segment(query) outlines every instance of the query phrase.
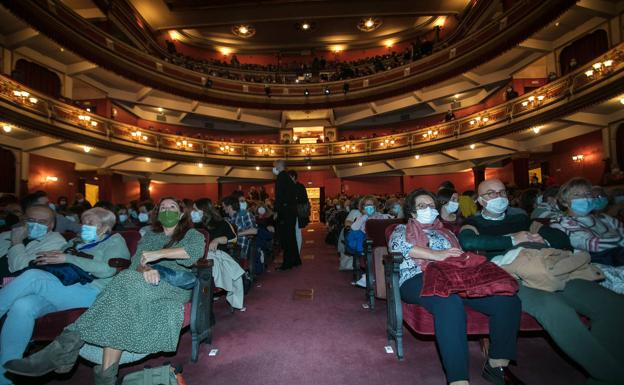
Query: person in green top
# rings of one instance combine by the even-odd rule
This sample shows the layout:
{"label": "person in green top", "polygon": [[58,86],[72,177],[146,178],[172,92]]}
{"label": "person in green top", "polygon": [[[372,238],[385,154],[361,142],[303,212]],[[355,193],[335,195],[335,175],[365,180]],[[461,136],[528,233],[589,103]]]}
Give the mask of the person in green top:
{"label": "person in green top", "polygon": [[193,264],[204,255],[205,237],[192,227],[190,215],[185,215],[183,202],[172,198],[163,198],[157,207],[150,228],[140,240],[130,268],[117,274],[91,307],[73,324],[67,327],[59,337],[44,349],[26,358],[7,362],[4,368],[14,373],[29,376],[40,376],[54,370],[58,373],[69,372],[77,359],[80,348],[86,343],[103,348],[102,365],[94,366],[95,384],[115,384],[122,351],[143,354],[176,351],[184,316],[183,304],[190,300],[191,291],[174,286],[161,279],[158,270],[153,268],[155,264],[176,271],[189,271]]}
{"label": "person in green top", "polygon": [[[568,282],[563,291],[551,292],[531,288],[521,285],[518,294],[524,311],[535,317],[561,350],[586,370],[590,377],[587,383],[593,385],[621,385],[624,378],[624,351],[622,347],[624,343],[624,297],[613,292],[592,281],[576,279]],[[479,201],[483,208],[481,213],[467,219],[458,236],[463,249],[482,253],[490,258],[503,254],[514,246],[527,242],[536,243],[547,243],[552,247],[559,249],[570,248],[570,241],[564,232],[543,225],[537,235],[529,232],[530,222],[527,216],[520,214],[509,215],[507,211],[508,203],[505,186],[497,179],[483,181],[478,187]],[[586,327],[578,316],[579,313],[591,319],[591,328]]]}
{"label": "person in green top", "polygon": [[[113,258],[129,259],[130,255],[124,238],[118,234],[111,235],[111,230],[115,224],[115,214],[103,208],[94,208],[83,212],[82,217],[81,235],[67,244],[62,250],[41,252],[33,263],[40,265],[69,263],[77,266],[92,276],[94,281],[84,284],[78,283],[66,286],[54,275],[46,271],[38,269],[27,269],[0,291],[0,316],[7,315],[0,337],[0,365],[10,360],[21,358],[31,338],[36,319],[50,313],[75,308],[83,308],[91,306],[100,292],[115,274],[116,270],[108,265],[108,261]],[[8,384],[12,383],[3,375],[3,368],[0,372],[0,384]],[[76,256],[69,253],[69,247],[76,253],[84,256]]]}

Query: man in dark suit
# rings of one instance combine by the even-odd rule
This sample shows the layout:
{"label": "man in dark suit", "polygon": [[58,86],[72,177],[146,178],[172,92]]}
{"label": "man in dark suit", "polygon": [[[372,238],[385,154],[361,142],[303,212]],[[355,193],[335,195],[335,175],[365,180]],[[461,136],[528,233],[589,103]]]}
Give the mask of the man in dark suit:
{"label": "man in dark suit", "polygon": [[274,162],[273,173],[277,176],[275,190],[275,211],[277,215],[278,234],[283,251],[283,263],[277,270],[286,270],[301,265],[301,261],[297,244],[295,230],[297,219],[296,185],[285,170],[286,165],[284,160],[277,160]]}
{"label": "man in dark suit", "polygon": [[[295,228],[296,239],[299,253],[301,252],[302,242],[302,231],[301,229],[306,227],[309,223],[309,213],[310,205],[308,197],[306,188],[302,183],[298,182],[298,178],[296,170],[289,170],[288,172],[296,186],[297,217],[296,227]],[[298,210],[301,205],[307,205],[308,216],[301,216],[302,213]]]}

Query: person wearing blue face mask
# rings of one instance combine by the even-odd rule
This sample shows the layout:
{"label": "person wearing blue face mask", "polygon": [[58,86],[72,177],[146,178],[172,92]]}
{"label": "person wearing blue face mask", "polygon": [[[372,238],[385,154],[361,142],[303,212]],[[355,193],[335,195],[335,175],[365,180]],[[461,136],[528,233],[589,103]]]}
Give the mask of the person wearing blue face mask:
{"label": "person wearing blue face mask", "polygon": [[116,205],[115,210],[117,217],[117,222],[112,230],[117,231],[122,231],[136,229],[137,227],[135,223],[129,214],[127,209],[125,205]]}
{"label": "person wearing blue face mask", "polygon": [[258,230],[255,218],[246,208],[247,204],[243,195],[237,194],[225,198],[222,202],[223,208],[228,217],[231,224],[235,225],[238,231],[237,243],[241,246],[241,255],[244,260],[247,257],[251,241],[248,235],[256,235]]}
{"label": "person wearing blue face mask", "polygon": [[[31,338],[35,319],[50,313],[69,309],[89,307],[101,291],[117,272],[115,268],[109,266],[108,261],[113,258],[129,259],[130,255],[124,238],[120,234],[111,235],[110,231],[115,223],[115,214],[103,208],[94,208],[83,212],[81,219],[82,223],[80,236],[53,249],[39,251],[34,262],[38,266],[47,265],[72,264],[94,277],[91,282],[84,284],[78,283],[67,285],[62,282],[54,275],[47,271],[39,269],[27,269],[0,291],[0,316],[7,315],[0,337],[0,365],[12,359],[21,358]],[[38,214],[32,210],[28,210],[27,224],[36,223],[42,225],[39,221]],[[31,226],[33,230],[29,234],[29,238],[38,236],[46,230],[36,226]],[[3,368],[0,372],[0,384],[11,383],[3,376]],[[84,258],[85,253],[91,258]]]}
{"label": "person wearing blue face mask", "polygon": [[390,215],[381,213],[376,210],[379,205],[377,198],[371,195],[367,195],[362,198],[360,202],[360,210],[363,214],[355,220],[351,226],[351,230],[355,231],[360,230],[365,232],[365,224],[368,219],[389,219]]}
{"label": "person wearing blue face mask", "polygon": [[576,249],[588,251],[592,256],[592,262],[615,266],[624,266],[624,225],[617,219],[603,213],[595,213],[596,208],[596,200],[591,183],[583,178],[573,178],[560,188],[559,200],[567,209],[566,214],[556,223],[552,227],[562,230],[569,236],[572,246]]}

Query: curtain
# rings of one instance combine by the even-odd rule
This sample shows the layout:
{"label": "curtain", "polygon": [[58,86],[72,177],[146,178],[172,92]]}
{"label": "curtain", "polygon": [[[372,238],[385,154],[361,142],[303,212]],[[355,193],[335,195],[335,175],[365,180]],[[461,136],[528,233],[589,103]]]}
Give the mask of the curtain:
{"label": "curtain", "polygon": [[13,77],[28,87],[31,88],[55,98],[59,98],[61,94],[61,81],[57,74],[40,65],[20,58],[17,62]]}
{"label": "curtain", "polygon": [[573,57],[577,63],[576,68],[577,68],[594,60],[609,49],[608,36],[605,30],[600,29],[583,37],[578,39],[566,47],[562,50],[559,58],[561,74],[564,75],[572,71],[573,68],[570,68],[570,61]]}

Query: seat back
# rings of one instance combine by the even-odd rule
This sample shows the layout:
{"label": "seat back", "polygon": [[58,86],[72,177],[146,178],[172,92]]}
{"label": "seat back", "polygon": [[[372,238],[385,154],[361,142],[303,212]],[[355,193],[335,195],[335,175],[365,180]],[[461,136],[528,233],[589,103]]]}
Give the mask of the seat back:
{"label": "seat back", "polygon": [[366,230],[367,238],[373,240],[373,248],[387,245],[386,229],[389,225],[405,223],[405,219],[369,219],[366,223]]}
{"label": "seat back", "polygon": [[372,266],[373,264],[372,270],[375,277],[374,282],[375,297],[383,299],[387,298],[385,277],[383,267],[383,256],[388,253],[386,237],[387,228],[392,227],[392,232],[397,225],[405,222],[404,219],[371,219],[366,222],[366,230],[367,240],[372,241]]}
{"label": "seat back", "polygon": [[135,254],[137,247],[138,243],[141,238],[139,231],[135,230],[126,230],[122,231],[114,232],[119,234],[123,237],[125,241],[131,256]]}

